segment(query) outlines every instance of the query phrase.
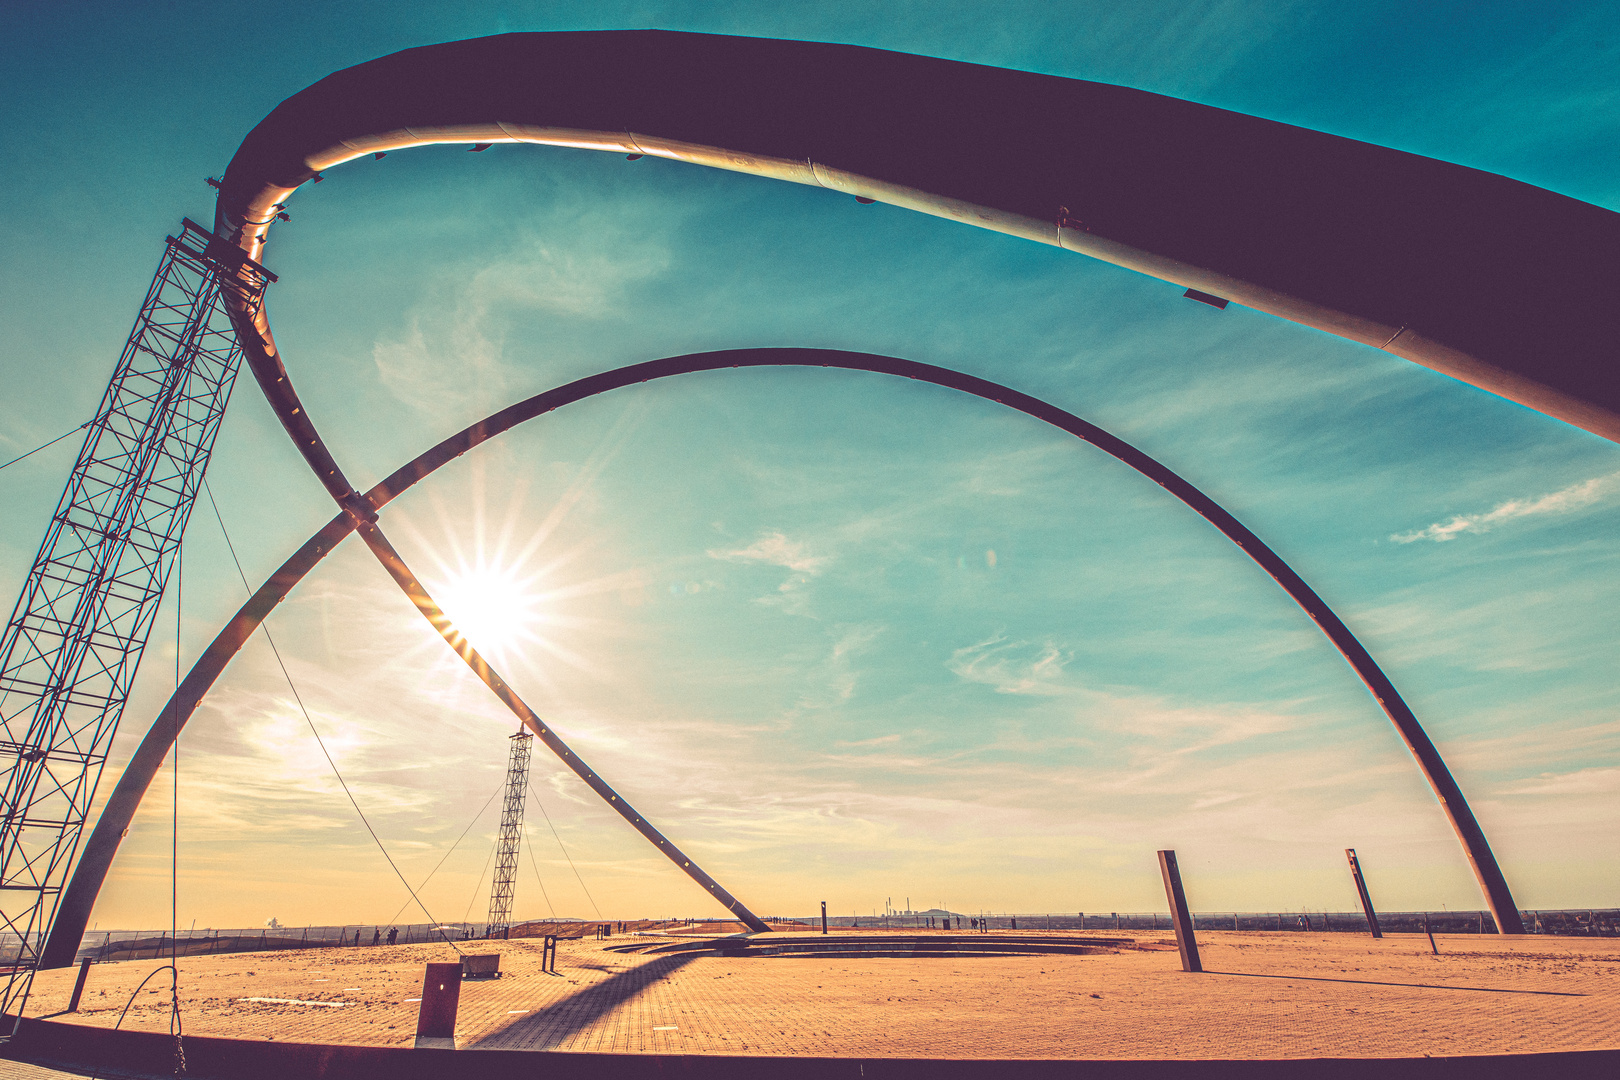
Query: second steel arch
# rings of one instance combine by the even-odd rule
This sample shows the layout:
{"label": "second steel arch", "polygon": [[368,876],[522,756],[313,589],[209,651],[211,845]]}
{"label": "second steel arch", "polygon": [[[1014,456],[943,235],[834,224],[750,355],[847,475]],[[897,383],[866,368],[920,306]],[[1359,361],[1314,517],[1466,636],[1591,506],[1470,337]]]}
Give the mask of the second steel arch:
{"label": "second steel arch", "polygon": [[[755,367],[823,367],[894,375],[945,387],[1008,406],[1080,438],[1141,473],[1205,518],[1263,569],[1303,608],[1361,678],[1411,751],[1457,835],[1501,933],[1523,933],[1522,922],[1508,886],[1484,834],[1442,757],[1390,680],[1348,628],[1303,579],[1251,531],[1191,483],[1129,443],[1050,403],[988,380],[928,364],[886,356],[831,350],[774,348],[700,353],[655,360],[587,377],[528,398],[475,423],[407,463],[363,495],[372,516],[419,481],[490,438],[562,406],[630,385],[694,372]],[[71,964],[92,907],[124,833],[175,738],[235,654],[280,601],[356,527],[356,518],[345,510],[314,535],[267,580],[212,642],[145,736],[103,811],[62,901],[45,955],[46,967]],[[687,859],[587,768],[535,717],[531,726],[610,804],[722,903],[748,922],[746,909]]]}

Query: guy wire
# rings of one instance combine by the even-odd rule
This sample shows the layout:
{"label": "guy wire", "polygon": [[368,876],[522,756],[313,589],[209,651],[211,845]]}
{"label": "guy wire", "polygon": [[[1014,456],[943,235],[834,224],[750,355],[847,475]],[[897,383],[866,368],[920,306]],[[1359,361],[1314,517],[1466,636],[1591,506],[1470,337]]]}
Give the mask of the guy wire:
{"label": "guy wire", "polygon": [[529,795],[540,809],[571,869],[574,873],[597,916],[598,920],[602,918],[601,913],[573,862],[543,805],[534,791],[531,778],[528,782]]}
{"label": "guy wire", "polygon": [[[261,622],[260,626],[306,722],[323,754],[349,801],[385,859],[404,887],[438,932],[441,939],[460,955],[465,955],[459,947],[439,929],[440,924],[431,914],[399,869],[359,805],[330,754],[303,701],[266,625]],[[205,477],[203,486],[245,589],[252,593],[217,504]]]}
{"label": "guy wire", "polygon": [[[183,1043],[183,1022],[178,995],[177,888],[178,866],[178,796],[179,732],[178,709],[171,711],[171,720],[174,725],[171,821],[171,927],[169,935],[171,953],[170,962],[155,969],[140,981],[121,1011],[113,1030],[118,1031],[130,1007],[150,979],[166,970],[171,973],[171,1000],[170,1033],[175,1039],[175,1076],[184,1076],[185,1062]],[[175,658],[175,687],[177,692],[180,684],[180,652],[183,599],[183,551],[177,547],[175,558],[176,653]],[[99,1070],[92,1070],[91,1080],[96,1080]]]}
{"label": "guy wire", "polygon": [[39,446],[0,465],[1,470],[47,448],[90,426],[95,422],[94,418],[73,429]]}
{"label": "guy wire", "polygon": [[556,918],[556,913],[538,869],[538,860],[535,858],[531,842],[527,836],[526,822],[520,822],[520,826],[524,847],[529,852],[529,862],[553,920]]}
{"label": "guy wire", "polygon": [[[171,1001],[170,1034],[174,1037],[175,1075],[180,1076],[185,1074],[185,1057],[183,1041],[183,1021],[178,993],[178,782],[180,763],[180,730],[177,700],[171,714],[174,737],[172,741],[173,764],[171,800],[171,963]],[[177,546],[175,558],[175,606],[176,628],[175,671],[175,695],[177,699],[181,679],[181,648],[183,617],[183,546]]]}
{"label": "guy wire", "polygon": [[[463,923],[467,923],[473,906],[482,892],[482,884],[490,863],[499,847],[500,840],[498,835],[496,839],[492,844],[489,854],[477,880],[474,891],[464,912]],[[486,922],[486,934],[488,929]]]}
{"label": "guy wire", "polygon": [[[505,785],[504,779],[501,784],[477,812],[457,839],[417,888],[422,890],[438,871],[471,829],[482,816],[496,796],[500,794]],[[408,899],[395,914],[388,924],[392,926],[406,907],[411,903]]]}

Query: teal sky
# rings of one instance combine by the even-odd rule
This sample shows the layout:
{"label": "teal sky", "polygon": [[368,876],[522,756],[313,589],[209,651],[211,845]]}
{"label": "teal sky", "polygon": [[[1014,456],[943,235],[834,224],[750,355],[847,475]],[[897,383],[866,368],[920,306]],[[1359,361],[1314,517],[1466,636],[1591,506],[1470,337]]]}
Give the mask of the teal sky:
{"label": "teal sky", "polygon": [[[1480,907],[1458,845],[1394,730],[1336,652],[1272,582],[1201,519],[1110,458],[1027,418],[941,389],[845,372],[715,372],[612,393],[532,423],[446,468],[384,513],[390,536],[450,608],[482,564],[523,632],[476,641],[592,766],[758,913],[869,912],[885,902],[1015,911],[1147,910],[1164,905],[1153,850],[1176,847],[1196,909],[1354,909],[1342,848],[1357,847],[1382,908]],[[433,147],[345,165],[299,196],[268,247],[275,332],[312,417],[360,487],[491,410],[574,377],[663,355],[744,346],[820,346],[884,353],[969,371],[1043,397],[1131,440],[1211,494],[1273,546],[1332,604],[1394,678],[1458,775],[1523,907],[1615,906],[1620,866],[1620,447],[1392,356],[1236,307],[1216,313],[1167,284],[1050,248],[838,194],[667,162],[563,149]],[[0,459],[73,428],[92,414],[162,249],[182,215],[211,221],[210,188],[246,132],[278,102],[332,71],[413,45],[508,31],[650,27],[847,42],[1130,85],[1460,162],[1620,210],[1620,41],[1614,4],[1069,3],[757,4],[38,4],[13,2],[1,13]],[[413,881],[424,876],[497,788],[513,723],[351,540],[277,610],[269,625],[356,795]],[[180,919],[200,926],[388,920],[407,899],[345,803],[261,637],[246,647],[188,728],[180,758]],[[254,586],[334,511],[248,379],[240,381],[208,477]],[[542,749],[535,782],[600,911],[611,918],[719,912]],[[125,844],[94,918],[102,929],[167,923],[170,801],[165,773]],[[0,473],[0,585],[15,595],[73,460],[71,440]],[[206,503],[186,535],[181,663],[188,666],[244,596]],[[483,916],[494,807],[422,893],[437,919]],[[541,822],[530,822],[535,860],[518,882],[520,916],[595,914]],[[113,754],[120,766],[174,683],[173,604],[162,615]]]}

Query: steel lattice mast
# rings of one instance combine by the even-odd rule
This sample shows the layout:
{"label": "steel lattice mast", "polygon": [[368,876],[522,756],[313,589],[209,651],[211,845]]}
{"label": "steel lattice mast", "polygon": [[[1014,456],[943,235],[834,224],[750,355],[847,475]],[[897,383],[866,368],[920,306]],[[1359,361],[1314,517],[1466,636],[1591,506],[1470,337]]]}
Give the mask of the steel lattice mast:
{"label": "steel lattice mast", "polygon": [[230,253],[202,228],[187,220],[179,237],[167,237],[165,252],[0,642],[0,928],[2,932],[0,1011],[19,1017],[112,740],[141,658],[214,443],[242,354],[220,291],[256,289],[247,299],[256,306],[273,275],[251,263],[242,277],[219,275],[214,259]]}
{"label": "steel lattice mast", "polygon": [[522,832],[527,786],[527,776],[533,736],[526,730],[512,736],[495,870],[492,886],[487,926],[487,937],[505,937],[510,925]]}

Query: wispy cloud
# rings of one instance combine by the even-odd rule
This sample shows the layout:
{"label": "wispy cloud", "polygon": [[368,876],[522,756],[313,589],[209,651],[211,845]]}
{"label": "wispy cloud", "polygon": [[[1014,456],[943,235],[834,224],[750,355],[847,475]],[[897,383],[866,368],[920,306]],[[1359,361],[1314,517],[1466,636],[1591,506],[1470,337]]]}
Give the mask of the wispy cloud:
{"label": "wispy cloud", "polygon": [[854,661],[854,655],[867,648],[885,629],[878,625],[863,625],[845,629],[833,646],[828,659],[828,685],[838,703],[848,702],[854,695],[860,676],[860,669]]}
{"label": "wispy cloud", "polygon": [[998,693],[1006,694],[1051,696],[1073,691],[1061,681],[1067,656],[1051,641],[1035,647],[1026,642],[1013,642],[1002,636],[995,637],[955,650],[948,664],[949,669],[960,678],[990,686]]}
{"label": "wispy cloud", "polygon": [[863,740],[838,740],[833,743],[834,747],[842,749],[883,746],[891,745],[899,742],[903,736],[898,733],[891,733],[886,735]]}
{"label": "wispy cloud", "polygon": [[812,576],[820,572],[829,560],[825,557],[811,555],[803,543],[791,540],[780,531],[773,531],[763,535],[746,547],[728,550],[710,550],[706,553],[712,558],[738,562],[752,562],[783,567],[796,573]]}
{"label": "wispy cloud", "polygon": [[792,540],[779,530],[764,534],[746,547],[731,549],[712,549],[707,551],[708,557],[724,561],[783,567],[791,573],[778,587],[776,595],[759,598],[758,602],[778,606],[792,614],[804,614],[804,594],[799,592],[832,561],[830,557],[811,554],[808,544]]}
{"label": "wispy cloud", "polygon": [[1620,492],[1620,471],[1587,480],[1539,497],[1506,501],[1486,513],[1454,516],[1450,521],[1434,523],[1423,529],[1391,535],[1390,539],[1396,543],[1407,544],[1422,540],[1449,541],[1462,534],[1487,532],[1506,522],[1525,517],[1567,513],[1597,504]]}
{"label": "wispy cloud", "polygon": [[518,364],[508,357],[508,340],[517,330],[533,334],[532,323],[537,314],[575,324],[596,324],[625,309],[630,290],[663,274],[669,267],[669,251],[655,228],[638,229],[600,212],[579,214],[560,237],[538,227],[525,234],[506,251],[469,274],[459,268],[440,274],[395,333],[373,343],[372,358],[382,383],[402,401],[425,412],[439,413],[448,405],[490,408],[507,402],[520,382]]}
{"label": "wispy cloud", "polygon": [[1534,795],[1609,794],[1620,792],[1620,767],[1582,769],[1566,773],[1549,773],[1505,787],[1501,790],[1503,795]]}

